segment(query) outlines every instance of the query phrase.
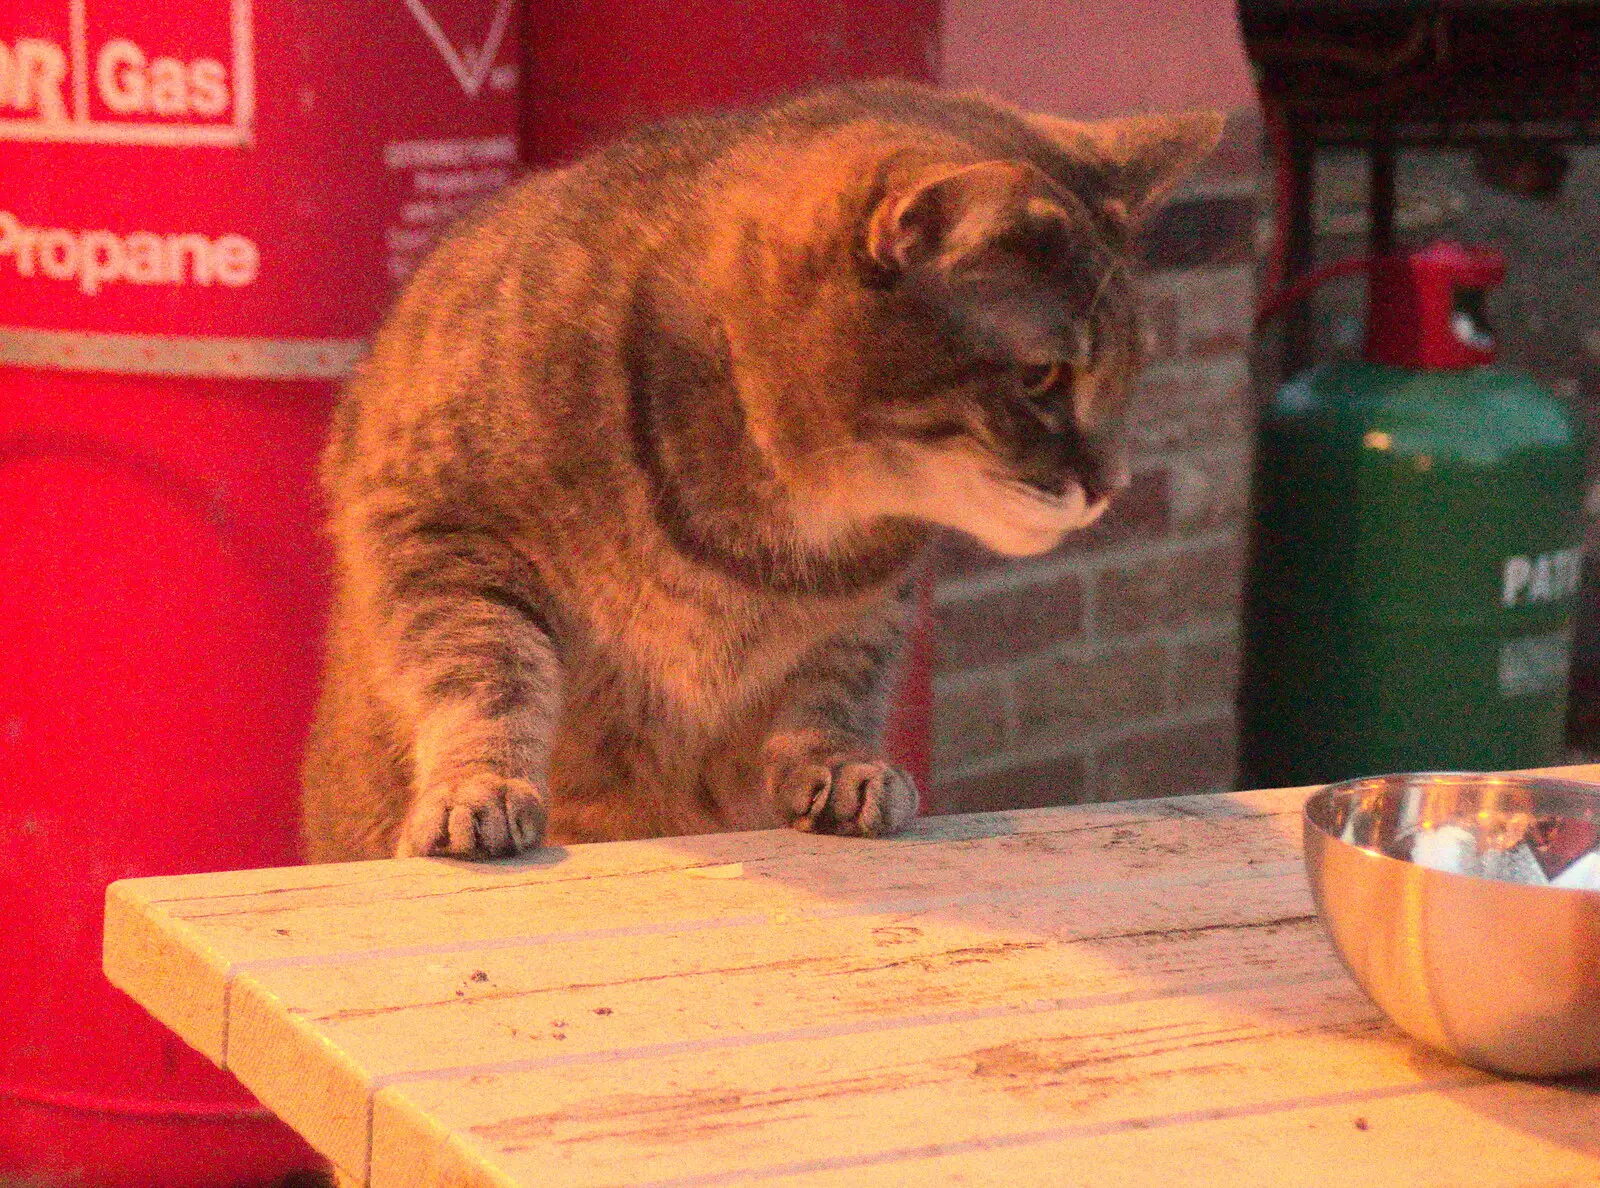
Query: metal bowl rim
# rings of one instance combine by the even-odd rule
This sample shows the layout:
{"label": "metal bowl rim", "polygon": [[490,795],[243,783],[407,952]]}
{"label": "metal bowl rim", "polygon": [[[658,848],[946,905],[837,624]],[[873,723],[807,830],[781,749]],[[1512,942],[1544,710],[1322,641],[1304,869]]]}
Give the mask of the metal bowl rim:
{"label": "metal bowl rim", "polygon": [[1302,811],[1303,823],[1317,832],[1327,842],[1341,849],[1380,863],[1389,863],[1424,872],[1427,877],[1462,881],[1481,886],[1485,884],[1502,889],[1518,888],[1524,891],[1590,898],[1600,896],[1600,891],[1578,888],[1555,887],[1503,881],[1420,866],[1410,861],[1346,842],[1329,828],[1320,818],[1326,815],[1327,806],[1361,786],[1392,782],[1396,788],[1415,781],[1438,778],[1491,781],[1530,788],[1536,786],[1575,794],[1600,806],[1600,785],[1552,776],[1451,771],[1423,771],[1406,773],[1388,773],[1340,781],[1323,786],[1306,799]]}

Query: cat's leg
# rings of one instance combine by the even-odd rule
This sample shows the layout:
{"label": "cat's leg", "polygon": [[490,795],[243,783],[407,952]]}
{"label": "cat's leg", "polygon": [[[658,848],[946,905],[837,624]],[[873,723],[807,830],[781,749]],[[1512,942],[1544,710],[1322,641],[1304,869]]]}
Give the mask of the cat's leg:
{"label": "cat's leg", "polygon": [[378,573],[372,604],[381,611],[379,687],[411,727],[411,791],[396,849],[397,856],[440,854],[478,858],[507,855],[539,846],[547,822],[548,760],[561,699],[562,667],[541,610],[526,592],[526,582],[508,576],[518,565],[499,543],[467,532],[408,537],[374,563]]}
{"label": "cat's leg", "polygon": [[798,830],[877,837],[895,832],[915,818],[919,797],[912,776],[882,758],[881,741],[889,682],[903,645],[908,610],[902,602],[889,600],[847,632],[814,649],[789,680],[760,756],[766,794],[772,797],[780,813]]}

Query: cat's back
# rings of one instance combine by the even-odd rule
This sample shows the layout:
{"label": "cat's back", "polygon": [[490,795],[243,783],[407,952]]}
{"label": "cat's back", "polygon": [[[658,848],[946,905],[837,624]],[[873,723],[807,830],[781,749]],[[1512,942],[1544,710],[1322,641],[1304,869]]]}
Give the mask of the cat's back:
{"label": "cat's back", "polygon": [[558,369],[579,364],[581,355],[603,349],[637,273],[665,239],[694,224],[713,165],[740,142],[751,117],[731,113],[678,120],[642,129],[564,168],[533,171],[484,201],[445,233],[412,276],[375,336],[370,356],[345,390],[325,464],[325,478],[335,483],[339,472],[372,457],[380,439],[444,406],[469,407],[523,378],[505,375],[505,367],[539,360]]}
{"label": "cat's back", "polygon": [[718,212],[717,191],[740,172],[783,170],[785,161],[801,159],[806,146],[847,126],[868,124],[885,142],[932,137],[961,140],[983,152],[1031,155],[1043,147],[1009,108],[975,95],[951,95],[914,85],[880,81],[822,90],[755,109],[682,117],[638,129],[563,168],[532,172],[491,198],[449,231],[426,259],[396,309],[397,321],[423,313],[437,318],[440,297],[468,298],[515,268],[528,289],[563,294],[584,275],[579,261],[608,271],[626,271],[627,263],[669,239],[694,239],[696,225]]}
{"label": "cat's back", "polygon": [[739,173],[782,173],[787,162],[803,160],[807,146],[850,125],[869,125],[882,140],[957,139],[989,153],[1036,154],[1043,146],[1006,107],[974,95],[951,95],[908,84],[873,82],[818,91],[756,109],[683,117],[638,129],[565,167],[532,172],[489,199],[451,228],[426,258],[397,303],[376,346],[381,354],[387,339],[406,338],[428,327],[449,331],[453,319],[516,294],[524,321],[610,296],[608,285],[630,280],[643,260],[657,250],[691,250],[707,219],[718,217],[718,190]]}
{"label": "cat's back", "polygon": [[559,283],[577,257],[621,263],[669,227],[680,225],[701,204],[705,183],[717,162],[740,144],[754,120],[748,114],[730,113],[676,120],[641,129],[563,168],[533,171],[493,196],[451,228],[425,260],[396,310],[403,318],[411,306],[428,305],[441,293],[479,286],[514,265],[529,287]]}
{"label": "cat's back", "polygon": [[[642,274],[691,276],[714,227],[734,217],[727,194],[739,186],[781,205],[793,184],[816,191],[855,180],[826,174],[860,165],[854,157],[836,164],[822,143],[848,127],[885,146],[927,139],[960,140],[977,151],[1034,153],[1040,146],[1009,109],[974,96],[954,96],[907,84],[867,83],[816,92],[759,109],[676,119],[636,131],[564,168],[530,173],[484,203],[450,230],[424,261],[375,338],[372,353],[342,400],[324,466],[325,482],[336,492],[342,478],[446,465],[456,458],[438,426],[468,421],[506,435],[542,440],[570,438],[575,423],[601,428],[609,412],[592,393],[615,365]],[[543,393],[541,400],[525,401],[517,393]]]}

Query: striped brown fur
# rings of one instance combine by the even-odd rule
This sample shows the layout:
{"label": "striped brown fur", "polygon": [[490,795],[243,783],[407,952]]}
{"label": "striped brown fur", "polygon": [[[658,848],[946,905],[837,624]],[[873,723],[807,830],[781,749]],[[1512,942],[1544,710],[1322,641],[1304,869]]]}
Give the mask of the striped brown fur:
{"label": "striped brown fur", "polygon": [[780,826],[872,835],[897,829],[916,811],[915,787],[879,753],[886,684],[900,648],[918,556],[932,525],[961,528],[1005,553],[1039,552],[1096,515],[1126,475],[1116,439],[1137,344],[1128,264],[1141,212],[1214,143],[1220,121],[1201,114],[1082,126],[906,84],[866,84],[817,92],[761,111],[683,121],[640,132],[564,170],[528,176],[454,230],[407,288],[341,402],[323,464],[339,568],[324,690],[305,769],[305,852],[313,862],[419,853],[504,854],[540,844]]}

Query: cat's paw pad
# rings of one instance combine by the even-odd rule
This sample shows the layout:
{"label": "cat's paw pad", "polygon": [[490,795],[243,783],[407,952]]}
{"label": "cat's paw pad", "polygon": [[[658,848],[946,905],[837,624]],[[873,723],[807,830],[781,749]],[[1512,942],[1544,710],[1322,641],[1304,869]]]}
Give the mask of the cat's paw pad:
{"label": "cat's paw pad", "polygon": [[906,772],[878,758],[847,755],[796,764],[784,774],[778,792],[780,805],[791,815],[793,827],[804,831],[873,837],[897,832],[915,817],[919,798],[914,781]]}
{"label": "cat's paw pad", "polygon": [[547,817],[543,795],[534,784],[526,780],[481,774],[424,791],[414,799],[403,826],[396,856],[439,855],[477,859],[505,856],[537,848],[542,843]]}

